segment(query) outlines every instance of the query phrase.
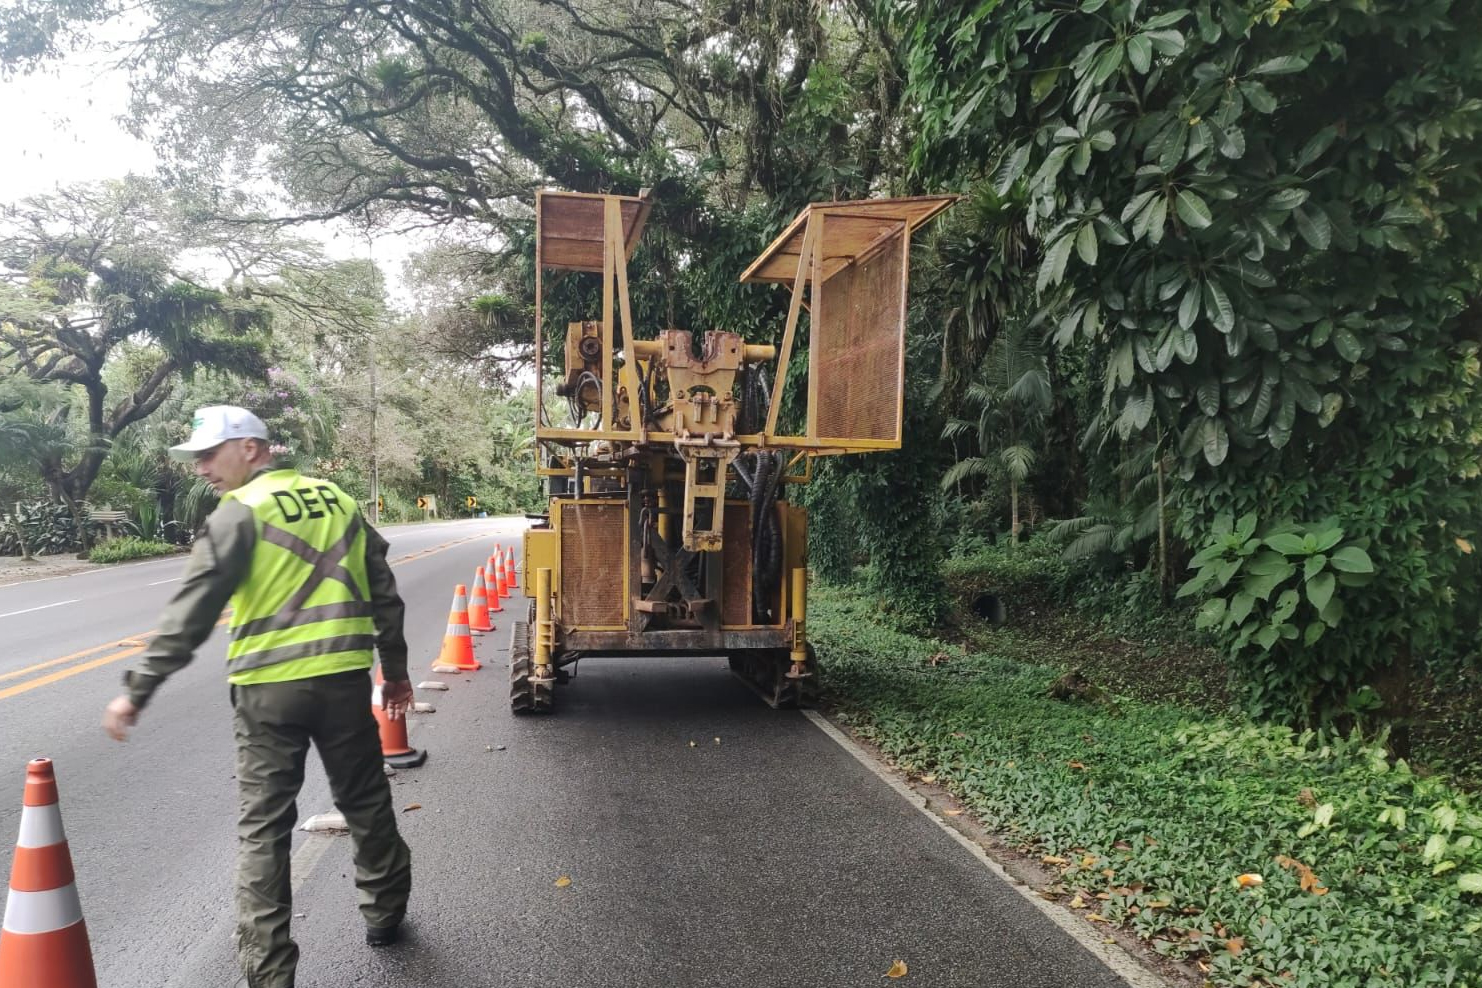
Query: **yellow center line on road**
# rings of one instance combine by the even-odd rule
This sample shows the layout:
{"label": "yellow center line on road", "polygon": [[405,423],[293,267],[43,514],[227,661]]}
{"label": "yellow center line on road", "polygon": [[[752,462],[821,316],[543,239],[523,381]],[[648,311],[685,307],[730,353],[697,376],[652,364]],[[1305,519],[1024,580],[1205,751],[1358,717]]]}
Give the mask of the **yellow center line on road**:
{"label": "yellow center line on road", "polygon": [[135,640],[155,634],[157,630],[151,630],[132,635],[107,643],[39,663],[25,668],[0,675],[0,681],[12,679],[72,660],[85,657],[106,649],[118,648],[133,644]]}
{"label": "yellow center line on road", "polygon": [[[109,654],[0,689],[0,701],[142,653],[147,647],[146,638],[157,633],[157,628],[52,659],[21,669],[0,675],[0,682],[15,678],[105,651],[121,649],[117,654]],[[393,566],[434,555],[481,537],[471,536],[407,555],[389,562]],[[226,625],[228,618],[223,617],[216,626]]]}
{"label": "yellow center line on road", "polygon": [[126,649],[114,655],[110,655],[63,669],[0,691],[0,701],[49,684],[138,654],[144,651],[147,645],[140,644]]}

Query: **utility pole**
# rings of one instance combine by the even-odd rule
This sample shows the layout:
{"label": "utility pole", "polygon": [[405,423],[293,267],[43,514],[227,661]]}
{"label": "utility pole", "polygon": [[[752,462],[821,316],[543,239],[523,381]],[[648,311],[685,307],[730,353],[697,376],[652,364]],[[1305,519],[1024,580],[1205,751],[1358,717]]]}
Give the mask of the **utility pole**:
{"label": "utility pole", "polygon": [[369,359],[370,413],[370,510],[373,525],[380,526],[380,496],[377,449],[377,427],[378,411],[377,388],[377,368],[375,338],[373,334],[368,341]]}
{"label": "utility pole", "polygon": [[[380,495],[377,448],[377,436],[378,414],[376,342],[375,334],[377,326],[373,326],[367,341],[369,373],[370,423],[369,437],[370,449],[370,514],[373,525],[380,526]],[[373,238],[368,213],[365,231],[367,250],[367,260],[371,267],[371,272],[376,274],[373,249]]]}

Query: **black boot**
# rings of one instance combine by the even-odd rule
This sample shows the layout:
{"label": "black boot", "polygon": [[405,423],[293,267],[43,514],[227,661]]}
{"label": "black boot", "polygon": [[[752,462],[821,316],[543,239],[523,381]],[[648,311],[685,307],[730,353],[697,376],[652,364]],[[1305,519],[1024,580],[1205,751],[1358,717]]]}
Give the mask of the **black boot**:
{"label": "black boot", "polygon": [[374,947],[390,946],[398,942],[400,929],[400,923],[385,927],[377,927],[367,926],[365,938],[367,945]]}

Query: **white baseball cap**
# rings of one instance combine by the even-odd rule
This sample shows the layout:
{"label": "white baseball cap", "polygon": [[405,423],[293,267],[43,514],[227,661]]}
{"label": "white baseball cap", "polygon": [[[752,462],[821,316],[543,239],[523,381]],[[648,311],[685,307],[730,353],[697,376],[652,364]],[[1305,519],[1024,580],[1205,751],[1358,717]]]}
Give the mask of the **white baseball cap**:
{"label": "white baseball cap", "polygon": [[213,448],[231,439],[246,438],[268,439],[267,427],[258,416],[240,406],[206,406],[197,410],[192,422],[193,430],[189,439],[184,443],[171,447],[169,451],[171,457],[178,460],[190,461],[199,453]]}

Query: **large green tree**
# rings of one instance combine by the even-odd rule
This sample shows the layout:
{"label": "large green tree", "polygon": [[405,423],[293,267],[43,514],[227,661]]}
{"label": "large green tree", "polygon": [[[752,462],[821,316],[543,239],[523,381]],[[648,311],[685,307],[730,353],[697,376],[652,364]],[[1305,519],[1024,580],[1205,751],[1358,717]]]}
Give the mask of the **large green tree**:
{"label": "large green tree", "polygon": [[656,189],[660,221],[693,237],[726,227],[716,207],[739,209],[754,201],[865,191],[886,175],[901,149],[894,45],[862,2],[824,7],[800,0],[627,3],[556,0],[406,0],[347,5],[307,0],[165,0],[150,6],[156,21],[132,47],[139,119],[163,125],[174,162],[219,179],[267,168],[288,193],[292,211],[326,217],[409,209],[448,224],[506,216],[543,183],[586,192]]}
{"label": "large green tree", "polygon": [[[36,381],[61,385],[78,399],[61,413],[77,417],[75,454],[55,447],[36,464],[52,494],[78,510],[120,432],[159,409],[180,376],[204,368],[260,375],[264,368],[261,334],[265,313],[260,304],[237,293],[214,290],[188,274],[179,263],[189,241],[184,222],[158,187],[138,179],[71,188],[9,206],[0,220],[0,367]],[[125,394],[112,394],[105,375],[110,363],[133,347],[137,366]]]}
{"label": "large green tree", "polygon": [[[1330,2],[1315,0],[1203,0],[1199,2],[940,0],[897,9],[908,38],[909,92],[923,111],[915,164],[920,173],[945,180],[990,179],[1002,193],[1028,196],[1038,308],[1062,347],[1084,349],[1103,382],[1106,410],[1122,436],[1171,429],[1180,459],[1183,534],[1201,540],[1218,514],[1253,512],[1262,524],[1335,518],[1347,538],[1369,545],[1380,576],[1366,586],[1332,589],[1317,563],[1306,591],[1323,612],[1323,629],[1294,627],[1263,576],[1234,565],[1216,583],[1249,593],[1234,639],[1266,709],[1307,714],[1336,707],[1359,682],[1376,680],[1402,715],[1408,656],[1458,656],[1476,629],[1475,595],[1454,592],[1478,577],[1472,545],[1482,524],[1477,445],[1482,429],[1477,350],[1482,333],[1482,140],[1482,58],[1472,40],[1482,28],[1482,7],[1453,0]],[[1293,672],[1316,691],[1285,691]]]}

